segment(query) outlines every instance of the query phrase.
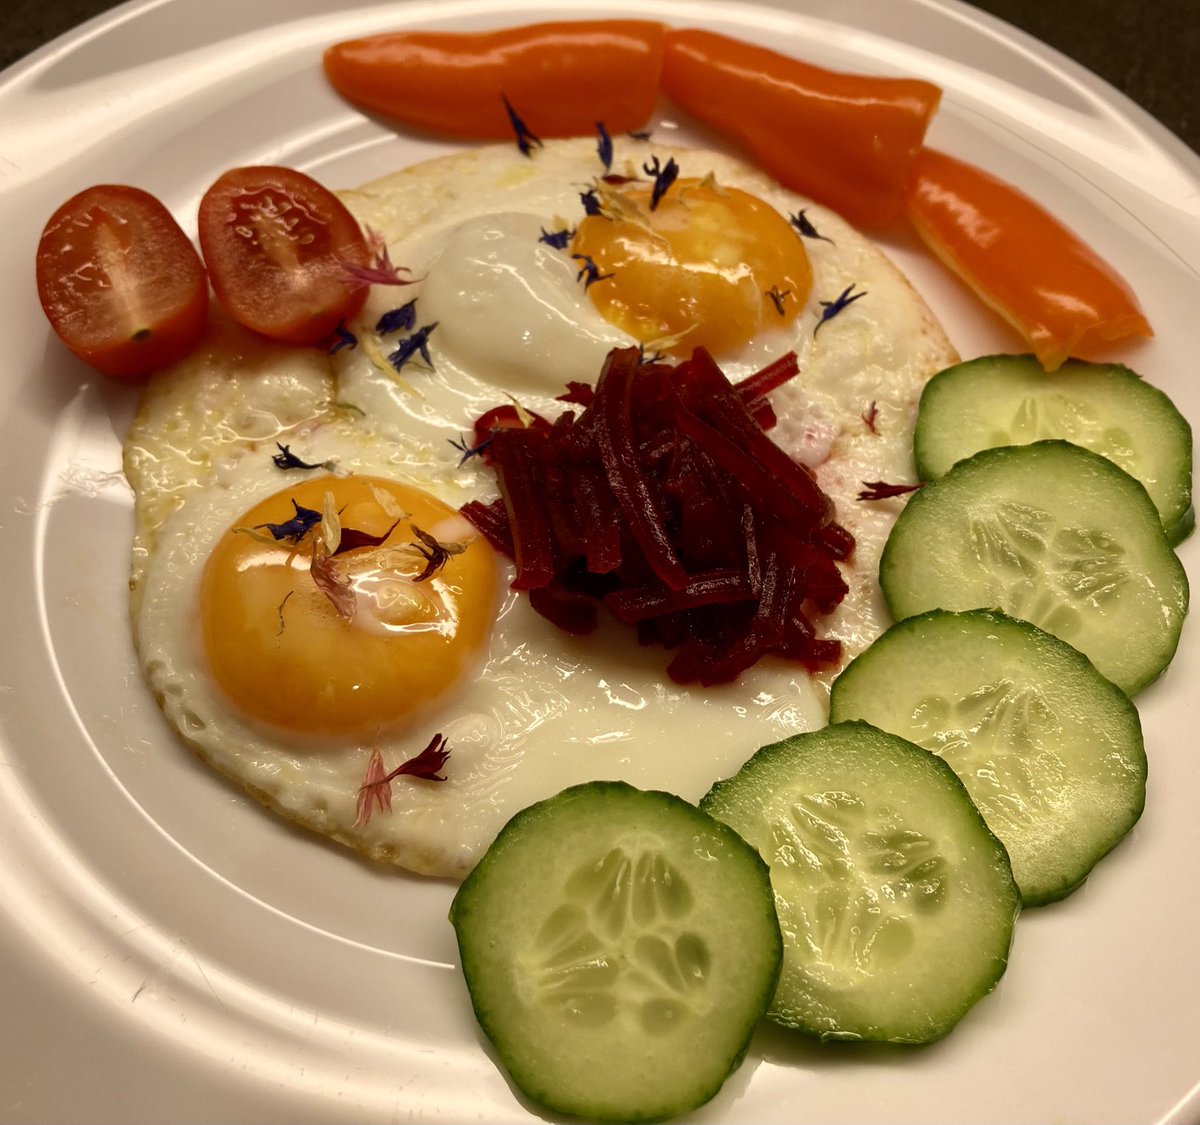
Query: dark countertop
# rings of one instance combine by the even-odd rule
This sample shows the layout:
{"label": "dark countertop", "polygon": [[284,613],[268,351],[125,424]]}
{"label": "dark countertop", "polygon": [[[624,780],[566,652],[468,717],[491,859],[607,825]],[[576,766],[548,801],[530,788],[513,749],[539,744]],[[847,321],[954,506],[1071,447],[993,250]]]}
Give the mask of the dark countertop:
{"label": "dark countertop", "polygon": [[[1195,0],[976,0],[974,5],[1012,24],[1061,51],[1121,90],[1187,143],[1194,151],[1200,151],[1200,99],[1196,77],[1200,67],[1200,11]],[[6,67],[40,45],[97,14],[116,6],[115,0],[10,0],[0,10],[0,68]]]}

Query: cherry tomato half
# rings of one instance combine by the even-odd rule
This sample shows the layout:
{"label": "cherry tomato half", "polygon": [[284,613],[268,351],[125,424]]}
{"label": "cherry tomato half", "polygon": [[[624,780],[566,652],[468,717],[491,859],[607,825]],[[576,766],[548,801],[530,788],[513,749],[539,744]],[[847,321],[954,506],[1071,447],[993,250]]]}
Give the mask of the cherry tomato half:
{"label": "cherry tomato half", "polygon": [[205,328],[208,308],[208,289],[203,265],[191,242],[162,202],[143,190],[123,185],[95,185],[75,195],[54,212],[42,234],[36,257],[36,275],[40,301],[54,331],[77,357],[98,371],[122,381],[136,381],[188,354]]}
{"label": "cherry tomato half", "polygon": [[227,171],[206,191],[199,208],[199,241],[216,296],[235,321],[267,337],[290,344],[314,344],[331,335],[341,321],[353,316],[366,300],[367,286],[352,277],[346,265],[366,267],[370,256],[364,235],[351,213],[333,193],[307,175],[291,169],[272,166],[250,166]]}

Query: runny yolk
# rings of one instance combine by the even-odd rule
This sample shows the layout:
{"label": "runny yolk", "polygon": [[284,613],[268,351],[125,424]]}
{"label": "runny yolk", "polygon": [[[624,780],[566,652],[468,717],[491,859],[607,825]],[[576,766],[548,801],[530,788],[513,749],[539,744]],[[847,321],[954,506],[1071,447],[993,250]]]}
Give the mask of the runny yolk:
{"label": "runny yolk", "polygon": [[[204,649],[215,681],[242,711],[266,724],[312,734],[371,734],[418,713],[448,695],[479,663],[494,624],[497,602],[497,573],[493,550],[458,513],[425,492],[376,477],[312,478],[277,493],[246,513],[222,538],[207,561],[202,580],[200,608]],[[284,524],[297,514],[292,502],[317,513],[325,510],[327,493],[348,547],[357,532],[388,537],[378,546],[361,546],[336,553],[328,560],[337,586],[350,592],[341,609],[319,587],[310,568],[323,525],[319,522],[297,543],[273,540],[264,524]],[[414,526],[448,549],[450,557],[427,578],[417,581],[426,565]]]}
{"label": "runny yolk", "polygon": [[603,214],[586,217],[578,227],[570,252],[590,260],[595,268],[587,294],[604,317],[641,342],[668,354],[687,355],[699,345],[718,356],[734,352],[768,327],[789,325],[806,303],[812,287],[811,265],[799,235],[779,212],[759,198],[738,189],[721,187],[710,180],[677,180],[651,211],[651,185],[638,183],[601,191]]}

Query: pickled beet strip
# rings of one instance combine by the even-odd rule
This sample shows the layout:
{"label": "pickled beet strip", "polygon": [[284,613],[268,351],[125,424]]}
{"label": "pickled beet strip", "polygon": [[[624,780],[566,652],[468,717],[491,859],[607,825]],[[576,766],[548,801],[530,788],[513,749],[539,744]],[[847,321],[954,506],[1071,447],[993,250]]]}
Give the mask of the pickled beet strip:
{"label": "pickled beet strip", "polygon": [[[529,428],[536,430],[548,430],[551,424],[540,416],[527,412],[523,413],[513,404],[506,404],[488,410],[476,420],[474,429],[476,446],[487,446],[498,430],[507,429],[523,430]],[[485,448],[485,460],[489,457]]]}
{"label": "pickled beet strip", "polygon": [[753,405],[783,384],[796,376],[799,371],[798,360],[795,352],[788,352],[755,373],[733,385],[734,389],[745,404],[753,411]]}
{"label": "pickled beet strip", "polygon": [[594,465],[582,463],[569,465],[568,475],[580,522],[585,537],[584,554],[589,572],[600,574],[609,573],[621,566],[622,556],[618,506],[607,488],[603,472]]}
{"label": "pickled beet strip", "polygon": [[687,575],[677,558],[669,535],[659,513],[648,481],[639,462],[632,429],[631,402],[634,380],[639,377],[637,349],[627,348],[611,351],[597,384],[594,405],[603,421],[596,434],[601,460],[611,489],[628,523],[631,534],[642,550],[652,569],[669,588],[679,590],[686,584]]}
{"label": "pickled beet strip", "polygon": [[768,550],[763,561],[759,597],[752,616],[743,628],[714,642],[689,646],[668,665],[668,673],[679,682],[697,681],[706,686],[733,681],[762,657],[771,653],[785,654],[786,621],[794,583],[793,572],[776,552]]}
{"label": "pickled beet strip", "polygon": [[763,651],[776,651],[782,648],[785,634],[784,623],[791,599],[794,583],[794,572],[784,565],[778,553],[768,550],[763,563],[759,599],[751,631]]}
{"label": "pickled beet strip", "polygon": [[548,584],[555,576],[555,563],[541,482],[534,472],[533,461],[526,444],[529,429],[500,429],[495,431],[489,450],[490,459],[496,471],[500,493],[508,515],[513,544],[513,558],[516,565],[516,576],[512,584],[514,589],[525,590]]}
{"label": "pickled beet strip", "polygon": [[682,432],[696,443],[718,464],[737,479],[743,489],[797,531],[808,531],[816,525],[818,517],[809,506],[799,501],[792,490],[775,474],[728,436],[681,405],[677,413],[677,422]]}
{"label": "pickled beet strip", "polygon": [[533,457],[543,490],[542,496],[552,543],[555,548],[556,557],[562,559],[571,558],[583,553],[587,539],[586,530],[581,524],[563,452],[568,446],[575,416],[568,410],[553,423],[544,441],[528,441],[527,445]]}
{"label": "pickled beet strip", "polygon": [[793,569],[803,577],[803,594],[820,613],[829,613],[843,600],[848,588],[834,558],[826,547],[817,540],[792,535],[782,528],[773,528],[772,541],[775,547]]}
{"label": "pickled beet strip", "polygon": [[702,606],[748,601],[756,595],[745,573],[730,568],[692,576],[681,590],[671,590],[661,586],[645,586],[617,590],[605,596],[604,603],[618,619],[630,623],[665,614],[682,612]]}
{"label": "pickled beet strip", "polygon": [[579,636],[587,635],[595,631],[598,623],[598,605],[595,599],[587,594],[572,589],[557,579],[544,586],[528,590],[531,608],[568,634]]}
{"label": "pickled beet strip", "polygon": [[680,559],[690,572],[728,566],[744,566],[747,560],[746,545],[735,532],[735,522],[745,506],[740,490],[731,487],[730,477],[691,441],[682,441],[663,482],[664,491],[677,508],[676,526],[676,545]]}
{"label": "pickled beet strip", "polygon": [[591,384],[578,381],[568,381],[566,391],[561,395],[557,396],[558,401],[566,402],[585,407],[590,406],[594,398],[594,389]]}
{"label": "pickled beet strip", "polygon": [[809,510],[812,526],[821,526],[832,520],[832,502],[806,468],[794,460],[762,431],[740,397],[708,354],[699,350],[693,355],[691,378],[681,388],[680,397],[685,406],[704,421],[717,428],[792,493],[796,502]]}
{"label": "pickled beet strip", "polygon": [[816,532],[815,538],[829,553],[833,558],[839,561],[846,561],[853,552],[855,545],[853,534],[837,522],[830,522]]}
{"label": "pickled beet strip", "polygon": [[750,504],[743,504],[741,524],[744,538],[747,577],[757,597],[761,597],[763,576],[761,556],[760,540],[754,509]]}
{"label": "pickled beet strip", "polygon": [[498,499],[486,505],[479,501],[471,501],[462,506],[460,513],[473,525],[495,550],[513,559],[515,553],[510,523],[503,501]]}
{"label": "pickled beet strip", "polygon": [[807,615],[802,612],[797,612],[789,616],[785,624],[785,643],[783,653],[787,658],[802,664],[812,672],[833,666],[840,662],[842,654],[841,642],[837,639],[816,637],[815,629]]}

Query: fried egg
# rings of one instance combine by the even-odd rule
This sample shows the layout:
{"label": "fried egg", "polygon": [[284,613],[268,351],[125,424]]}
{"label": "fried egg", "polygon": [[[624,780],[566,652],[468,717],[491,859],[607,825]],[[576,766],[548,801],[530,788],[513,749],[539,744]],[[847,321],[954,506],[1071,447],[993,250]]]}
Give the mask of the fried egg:
{"label": "fried egg", "polygon": [[[378,859],[429,875],[462,877],[513,813],[573,783],[614,778],[696,799],[764,744],[825,722],[825,684],[798,668],[765,659],[733,684],[701,689],[670,683],[663,649],[645,648],[613,621],[581,639],[559,632],[509,589],[511,569],[457,512],[469,499],[492,500],[497,485],[480,458],[463,458],[476,416],[510,401],[552,418],[568,381],[594,382],[610,349],[634,344],[672,356],[704,344],[735,380],[794,349],[802,374],[774,394],[777,442],[814,471],[859,544],[845,571],[851,592],[823,629],[843,641],[848,659],[885,625],[874,569],[894,508],[854,500],[863,479],[911,479],[910,428],[923,381],[956,357],[926,306],[884,255],[838,218],[727,156],[622,139],[607,170],[590,140],[551,142],[526,157],[510,146],[482,147],[409,168],[342,196],[383,245],[403,284],[377,285],[343,345],[330,354],[275,346],[221,323],[194,357],[150,382],[125,445],[125,470],[136,496],[130,609],[142,670],[169,723],[198,755],[279,814]],[[433,744],[450,752],[432,768],[378,782]],[[656,170],[671,163],[677,178],[652,207]]]}

